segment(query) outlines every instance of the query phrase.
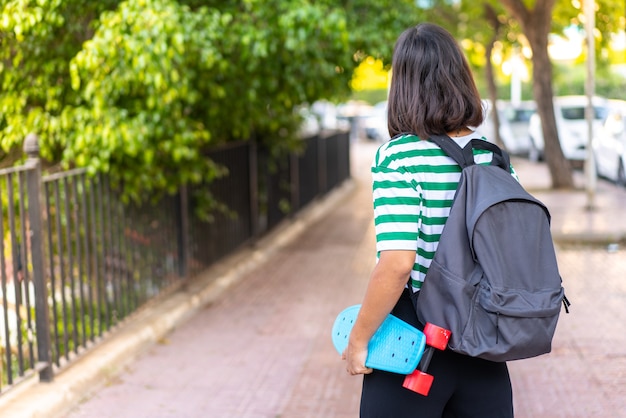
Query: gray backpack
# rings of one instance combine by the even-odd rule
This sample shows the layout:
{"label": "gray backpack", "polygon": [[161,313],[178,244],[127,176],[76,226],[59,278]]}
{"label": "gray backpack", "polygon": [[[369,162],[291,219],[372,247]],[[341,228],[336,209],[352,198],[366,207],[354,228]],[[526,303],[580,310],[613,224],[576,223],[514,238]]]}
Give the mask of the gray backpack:
{"label": "gray backpack", "polygon": [[[551,351],[551,345],[562,303],[567,313],[569,304],[563,289],[550,230],[550,215],[545,205],[526,192],[518,181],[511,175],[509,156],[497,146],[484,140],[474,139],[463,149],[447,136],[435,136],[429,138],[462,167],[462,173],[451,210],[443,230],[438,247],[420,291],[415,293],[413,299],[420,323],[429,322],[452,331],[449,348],[456,352],[497,362],[534,357]],[[494,154],[490,165],[475,164],[472,148],[486,149]]]}

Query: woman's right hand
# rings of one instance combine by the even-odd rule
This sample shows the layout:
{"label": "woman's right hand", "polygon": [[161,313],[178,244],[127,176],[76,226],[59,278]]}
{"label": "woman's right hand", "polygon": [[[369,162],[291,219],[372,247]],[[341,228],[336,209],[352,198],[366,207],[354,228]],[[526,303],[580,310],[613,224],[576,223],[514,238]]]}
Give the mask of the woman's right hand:
{"label": "woman's right hand", "polygon": [[372,373],[372,369],[365,366],[365,362],[367,358],[368,353],[367,344],[363,345],[354,344],[350,341],[348,345],[344,351],[342,355],[342,359],[346,361],[347,366],[346,367],[347,372],[352,375],[367,374]]}

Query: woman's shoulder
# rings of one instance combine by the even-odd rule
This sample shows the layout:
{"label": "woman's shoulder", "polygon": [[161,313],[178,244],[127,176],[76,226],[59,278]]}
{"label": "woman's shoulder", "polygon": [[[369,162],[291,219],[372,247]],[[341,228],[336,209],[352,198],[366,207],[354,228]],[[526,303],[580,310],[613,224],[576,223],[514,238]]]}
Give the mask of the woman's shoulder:
{"label": "woman's shoulder", "polygon": [[379,156],[381,161],[391,158],[396,159],[400,159],[419,154],[426,150],[437,148],[435,144],[429,141],[424,140],[413,134],[401,134],[391,139],[380,146],[377,152],[377,156]]}
{"label": "woman's shoulder", "polygon": [[429,158],[428,164],[437,164],[431,158],[444,157],[444,155],[437,145],[430,141],[424,140],[415,135],[409,134],[403,134],[395,137],[380,146],[377,152],[373,165],[381,167],[383,166],[393,169],[404,166],[418,165],[428,163],[422,159]]}

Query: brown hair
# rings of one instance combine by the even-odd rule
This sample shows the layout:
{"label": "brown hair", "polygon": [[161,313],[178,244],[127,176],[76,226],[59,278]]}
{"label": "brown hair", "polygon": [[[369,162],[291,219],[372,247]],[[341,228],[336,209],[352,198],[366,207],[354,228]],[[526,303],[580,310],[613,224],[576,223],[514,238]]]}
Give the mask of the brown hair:
{"label": "brown hair", "polygon": [[478,127],[483,121],[483,107],[469,65],[459,45],[449,32],[435,24],[423,23],[402,32],[395,45],[392,66],[392,76],[388,104],[388,127],[391,137],[404,133],[413,133],[426,140],[432,134],[443,134],[469,127]]}

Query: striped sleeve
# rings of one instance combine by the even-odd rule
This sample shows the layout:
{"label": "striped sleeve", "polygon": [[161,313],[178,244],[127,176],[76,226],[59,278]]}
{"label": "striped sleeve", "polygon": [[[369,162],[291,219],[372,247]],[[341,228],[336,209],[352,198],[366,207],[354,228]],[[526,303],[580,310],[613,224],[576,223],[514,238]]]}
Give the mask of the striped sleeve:
{"label": "striped sleeve", "polygon": [[418,234],[420,223],[421,198],[416,186],[405,172],[375,165],[372,169],[373,185],[374,214],[377,246],[377,251],[392,250],[412,250],[417,251]]}

